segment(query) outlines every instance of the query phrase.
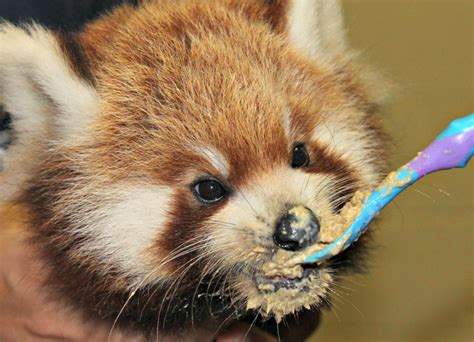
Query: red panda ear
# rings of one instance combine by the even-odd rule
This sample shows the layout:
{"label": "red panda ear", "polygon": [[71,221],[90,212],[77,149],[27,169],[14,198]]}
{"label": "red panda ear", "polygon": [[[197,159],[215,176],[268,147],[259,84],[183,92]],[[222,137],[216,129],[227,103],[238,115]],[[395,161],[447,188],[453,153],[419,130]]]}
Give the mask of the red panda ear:
{"label": "red panda ear", "polygon": [[292,45],[306,55],[323,62],[341,58],[347,51],[347,44],[343,20],[341,4],[339,0],[268,0],[270,8],[269,14],[270,20],[277,30],[282,31],[286,34]]}
{"label": "red panda ear", "polygon": [[0,146],[0,202],[11,199],[31,176],[34,168],[38,161],[44,158],[48,140],[63,141],[73,139],[84,134],[85,127],[95,115],[97,102],[95,89],[74,71],[70,58],[65,52],[60,36],[52,33],[40,26],[32,25],[24,28],[20,28],[7,23],[0,23],[0,116],[9,123],[2,126],[4,141],[7,134],[9,142]]}
{"label": "red panda ear", "polygon": [[346,52],[347,48],[346,38],[344,29],[341,4],[339,0],[290,0],[290,5],[288,15],[287,29],[289,38],[296,47],[305,51],[316,58],[324,59],[336,57]]}

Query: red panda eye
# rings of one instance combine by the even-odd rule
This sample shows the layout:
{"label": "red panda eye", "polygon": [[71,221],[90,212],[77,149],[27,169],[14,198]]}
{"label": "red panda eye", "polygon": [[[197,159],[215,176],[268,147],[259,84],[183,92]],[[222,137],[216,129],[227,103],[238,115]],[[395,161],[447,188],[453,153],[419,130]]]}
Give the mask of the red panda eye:
{"label": "red panda eye", "polygon": [[293,149],[293,153],[292,157],[291,166],[293,168],[297,168],[304,167],[308,165],[310,161],[310,158],[308,153],[304,145],[302,144],[297,144]]}
{"label": "red panda eye", "polygon": [[212,179],[208,179],[197,182],[194,186],[193,190],[198,199],[206,203],[214,203],[219,201],[224,198],[227,192],[223,185],[216,180]]}

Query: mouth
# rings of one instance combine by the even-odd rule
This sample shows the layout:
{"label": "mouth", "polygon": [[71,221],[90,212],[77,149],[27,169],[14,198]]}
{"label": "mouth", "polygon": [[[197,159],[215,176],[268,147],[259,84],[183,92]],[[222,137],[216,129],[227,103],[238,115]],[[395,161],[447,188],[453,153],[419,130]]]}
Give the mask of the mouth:
{"label": "mouth", "polygon": [[267,277],[261,274],[257,274],[254,278],[256,284],[258,289],[262,292],[267,293],[275,292],[281,289],[297,289],[303,292],[308,292],[310,289],[309,285],[311,281],[318,277],[319,273],[318,267],[315,265],[302,265],[303,269],[302,275],[299,277],[289,277],[281,276]]}
{"label": "mouth", "polygon": [[252,279],[252,285],[245,288],[243,294],[247,300],[247,310],[258,310],[263,317],[274,317],[279,323],[285,315],[291,314],[299,311],[303,308],[308,309],[318,306],[327,294],[328,288],[332,282],[332,278],[329,272],[326,271],[324,267],[313,265],[298,265],[300,272],[289,272],[286,274],[273,274],[269,275],[264,272],[254,275]]}

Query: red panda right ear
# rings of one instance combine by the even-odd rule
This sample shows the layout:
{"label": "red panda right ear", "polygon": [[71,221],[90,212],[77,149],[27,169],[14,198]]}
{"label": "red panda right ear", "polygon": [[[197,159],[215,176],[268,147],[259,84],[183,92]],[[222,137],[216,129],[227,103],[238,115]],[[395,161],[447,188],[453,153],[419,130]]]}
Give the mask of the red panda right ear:
{"label": "red panda right ear", "polygon": [[286,35],[290,43],[303,54],[313,59],[330,64],[337,60],[347,56],[348,49],[342,12],[342,6],[340,0],[261,0],[266,2],[267,12],[266,18],[277,31]]}
{"label": "red panda right ear", "polygon": [[0,145],[0,202],[11,200],[17,195],[34,172],[36,164],[46,157],[46,150],[54,143],[76,140],[84,136],[86,128],[97,113],[97,96],[94,88],[74,70],[70,59],[64,51],[60,36],[53,33],[40,26],[32,25],[20,28],[8,23],[0,23],[0,116],[4,123],[0,128],[4,143]]}
{"label": "red panda right ear", "polygon": [[290,40],[297,48],[307,52],[312,57],[325,60],[335,58],[347,52],[347,44],[342,11],[342,6],[340,0],[289,0],[290,3],[287,18],[287,31]]}

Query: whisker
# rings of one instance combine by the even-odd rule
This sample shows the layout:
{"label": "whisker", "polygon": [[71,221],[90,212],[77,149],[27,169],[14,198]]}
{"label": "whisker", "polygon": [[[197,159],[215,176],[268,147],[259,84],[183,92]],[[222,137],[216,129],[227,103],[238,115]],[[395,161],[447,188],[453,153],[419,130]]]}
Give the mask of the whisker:
{"label": "whisker", "polygon": [[110,330],[107,338],[107,342],[109,342],[112,336],[113,331],[120,318],[120,317],[128,304],[135,295],[136,294],[138,290],[143,284],[152,274],[152,272],[151,272],[146,276],[145,276],[143,280],[139,283],[129,295],[127,299],[120,310],[115,319]]}
{"label": "whisker", "polygon": [[424,181],[426,182],[420,183],[419,182],[420,186],[427,186],[440,192],[448,197],[455,197],[450,193],[444,190],[433,185],[428,182]]}
{"label": "whisker", "polygon": [[429,195],[422,191],[417,189],[410,189],[413,190],[415,192],[420,194],[432,201],[434,204],[438,205],[437,201]]}
{"label": "whisker", "polygon": [[334,314],[337,319],[340,325],[342,322],[339,316],[333,307],[338,308],[335,304],[328,301],[325,297],[321,297],[321,300],[327,304],[327,305]]}
{"label": "whisker", "polygon": [[261,311],[259,310],[258,314],[255,315],[255,317],[246,333],[243,338],[242,341],[243,342],[245,342],[247,337],[255,324],[259,315],[261,314]]}
{"label": "whisker", "polygon": [[281,342],[280,331],[279,327],[279,323],[276,324],[277,336],[278,342]]}
{"label": "whisker", "polygon": [[236,190],[244,199],[248,205],[254,213],[257,216],[261,216],[258,213],[247,198],[244,193],[244,191],[243,191],[238,188]]}
{"label": "whisker", "polygon": [[[232,317],[234,316],[235,312],[231,312],[224,321],[220,324],[218,328],[213,335],[213,336],[217,336],[217,335],[219,332]],[[244,304],[243,304],[237,309],[240,310],[244,307]]]}
{"label": "whisker", "polygon": [[304,183],[302,183],[302,187],[300,189],[300,197],[302,194],[306,189],[309,183],[310,177],[314,175],[311,173],[309,173],[306,179],[306,182]]}

